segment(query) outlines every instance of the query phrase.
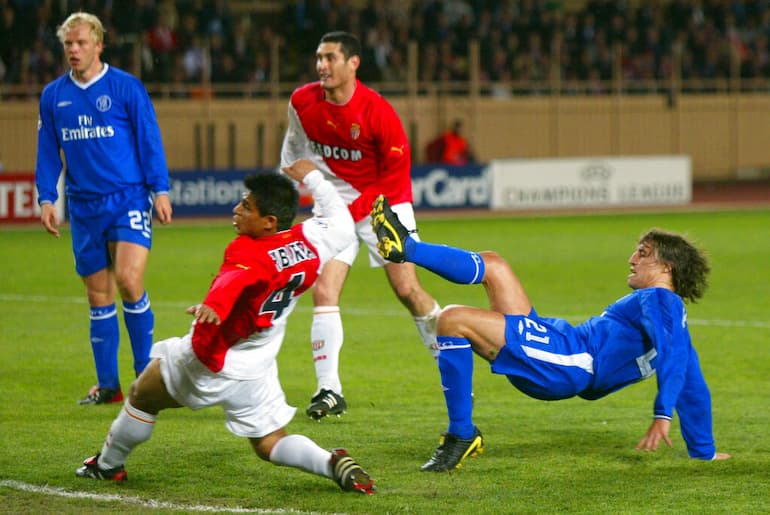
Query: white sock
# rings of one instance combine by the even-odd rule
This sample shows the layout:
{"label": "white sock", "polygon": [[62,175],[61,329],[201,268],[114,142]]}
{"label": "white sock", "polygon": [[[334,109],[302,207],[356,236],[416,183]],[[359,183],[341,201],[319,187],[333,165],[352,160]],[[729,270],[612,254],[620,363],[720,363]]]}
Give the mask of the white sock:
{"label": "white sock", "polygon": [[339,356],[343,342],[343,329],[339,306],[318,306],[313,309],[313,318],[311,328],[311,339],[314,363],[317,379],[317,393],[322,389],[328,389],[342,396],[342,388],[338,370],[339,364]]}
{"label": "white sock", "polygon": [[330,461],[331,457],[330,452],[320,447],[313,441],[304,435],[292,434],[282,438],[274,445],[269,457],[271,462],[277,465],[298,468],[307,472],[330,478],[333,478]]}
{"label": "white sock", "polygon": [[146,413],[135,408],[126,400],[123,408],[113,422],[102,449],[98,464],[103,469],[111,469],[123,465],[134,448],[149,439],[152,433],[157,416]]}
{"label": "white sock", "polygon": [[431,312],[426,315],[413,317],[416,326],[424,344],[435,360],[438,359],[439,351],[438,349],[436,328],[438,318],[441,312],[441,306],[436,302]]}

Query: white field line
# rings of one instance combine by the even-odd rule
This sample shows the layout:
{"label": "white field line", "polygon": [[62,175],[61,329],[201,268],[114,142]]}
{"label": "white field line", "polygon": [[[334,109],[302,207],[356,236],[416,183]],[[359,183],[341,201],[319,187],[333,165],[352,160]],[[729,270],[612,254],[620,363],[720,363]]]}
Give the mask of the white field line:
{"label": "white field line", "polygon": [[[54,297],[43,295],[9,294],[0,294],[0,302],[56,303],[75,304],[86,304],[86,297]],[[695,326],[709,326],[739,328],[751,328],[770,329],[770,320],[736,320],[714,319],[698,319],[688,318],[689,324]],[[409,316],[405,309],[384,309],[352,308],[343,306],[343,312],[356,315],[373,315],[393,317]],[[152,305],[161,308],[178,308],[183,310],[195,303],[153,301]],[[588,319],[591,315],[569,315],[565,316],[553,315],[547,315],[566,319],[576,323]],[[301,306],[297,306],[298,311],[310,312],[312,308]]]}
{"label": "white field line", "polygon": [[181,504],[116,494],[103,494],[87,492],[72,491],[61,488],[47,486],[40,486],[12,480],[0,480],[0,487],[43,495],[106,502],[112,502],[137,506],[144,508],[174,510],[186,512],[241,513],[252,513],[269,515],[278,514],[288,514],[311,515],[319,512],[309,512],[290,509],[265,509],[257,508],[253,509],[212,505],[197,505]]}

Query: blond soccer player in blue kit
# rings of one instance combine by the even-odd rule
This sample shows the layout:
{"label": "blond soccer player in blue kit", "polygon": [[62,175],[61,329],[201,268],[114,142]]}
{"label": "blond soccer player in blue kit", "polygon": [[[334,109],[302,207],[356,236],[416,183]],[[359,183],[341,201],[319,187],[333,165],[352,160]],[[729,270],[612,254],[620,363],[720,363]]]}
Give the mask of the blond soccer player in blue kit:
{"label": "blond soccer player in blue kit", "polygon": [[[57,33],[71,70],[45,86],[40,99],[36,177],[42,224],[49,233],[58,238],[60,221],[54,205],[58,198],[57,183],[63,169],[76,272],[83,279],[90,308],[90,340],[98,382],[78,404],[88,405],[123,402],[118,366],[119,331],[116,292],[121,296],[124,322],[131,341],[136,376],[149,364],[155,317],[143,280],[152,240],[153,207],[160,222],[166,224],[171,221],[172,209],[168,194],[169,186],[168,172],[159,128],[148,93],[137,78],[102,61],[104,31],[101,21],[92,14],[77,11],[64,20]],[[64,154],[65,167],[59,152]]]}

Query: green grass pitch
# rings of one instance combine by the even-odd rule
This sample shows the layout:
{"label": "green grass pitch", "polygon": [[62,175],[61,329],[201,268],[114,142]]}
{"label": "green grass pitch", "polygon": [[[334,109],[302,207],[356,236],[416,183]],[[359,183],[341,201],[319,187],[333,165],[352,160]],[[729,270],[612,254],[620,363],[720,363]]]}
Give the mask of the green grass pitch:
{"label": "green grass pitch", "polygon": [[[245,440],[228,433],[219,408],[193,412],[186,409],[162,411],[152,439],[136,449],[126,465],[130,480],[121,486],[75,478],[74,471],[82,459],[98,451],[118,406],[77,407],[76,402],[94,382],[84,289],[74,272],[68,231],[57,241],[37,226],[1,229],[0,343],[0,511],[19,513],[249,512],[262,513],[757,513],[770,511],[770,395],[770,300],[770,210],[653,213],[422,220],[420,234],[424,240],[478,250],[495,249],[512,263],[540,314],[582,321],[626,293],[627,262],[641,233],[654,226],[685,233],[708,250],[712,266],[711,285],[702,301],[688,307],[691,330],[713,398],[714,428],[718,449],[734,455],[726,463],[689,460],[675,419],[672,429],[673,448],[647,454],[633,450],[650,423],[656,381],[650,379],[595,402],[576,399],[551,403],[526,398],[477,358],[475,373],[475,419],[487,439],[486,452],[451,474],[420,473],[419,467],[431,454],[447,421],[435,363],[420,343],[410,317],[393,296],[381,270],[367,268],[362,252],[353,268],[341,302],[346,338],[341,357],[341,373],[350,411],[342,417],[316,423],[303,416],[315,384],[309,340],[311,298],[306,294],[292,317],[279,361],[281,380],[290,403],[300,408],[288,431],[306,434],[326,448],[344,446],[377,479],[378,493],[370,497],[343,493],[329,480],[259,461]],[[233,232],[228,219],[204,223],[181,221],[156,229],[146,280],[156,318],[155,340],[185,333],[190,320],[183,309],[202,300]],[[487,304],[482,286],[454,286],[422,270],[419,279],[440,303]],[[123,329],[120,356],[124,390],[131,382],[130,346]]]}

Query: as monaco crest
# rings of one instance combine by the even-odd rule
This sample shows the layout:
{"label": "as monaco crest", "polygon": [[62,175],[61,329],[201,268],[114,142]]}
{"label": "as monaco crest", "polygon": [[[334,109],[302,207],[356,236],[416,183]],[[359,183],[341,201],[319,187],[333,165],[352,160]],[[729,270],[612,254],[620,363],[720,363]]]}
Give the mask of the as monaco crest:
{"label": "as monaco crest", "polygon": [[350,134],[353,140],[356,140],[360,135],[360,125],[353,123],[350,128]]}

